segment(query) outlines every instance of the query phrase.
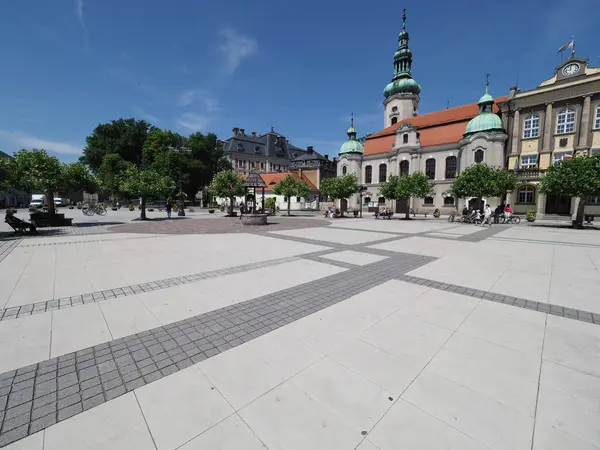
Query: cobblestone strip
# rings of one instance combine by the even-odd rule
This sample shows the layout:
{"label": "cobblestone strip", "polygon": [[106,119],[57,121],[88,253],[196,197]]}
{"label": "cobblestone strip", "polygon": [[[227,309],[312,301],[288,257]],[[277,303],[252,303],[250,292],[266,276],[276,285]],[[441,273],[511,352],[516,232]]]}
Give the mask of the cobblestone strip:
{"label": "cobblestone strip", "polygon": [[140,284],[99,291],[76,296],[50,300],[42,302],[12,307],[4,309],[0,309],[0,321],[19,318],[49,311],[71,307],[78,305],[98,302],[118,297],[133,295],[140,293],[177,286],[211,278],[240,273],[252,270],[276,265],[294,261],[298,259],[297,257],[287,257],[274,260],[231,267],[222,269],[149,282]]}
{"label": "cobblestone strip", "polygon": [[[52,242],[48,242],[25,244],[20,244],[19,248],[33,247],[52,246],[66,245],[77,244],[98,243],[100,242],[104,243],[113,242],[123,242],[132,240],[143,239],[147,239],[156,238],[156,236],[139,236],[125,239],[101,239],[79,240],[74,241]],[[40,236],[41,238],[46,237],[44,236]],[[36,239],[35,237],[30,239]]]}
{"label": "cobblestone strip", "polygon": [[15,239],[0,241],[0,262],[4,260],[23,240],[22,238],[18,238],[16,239]]}
{"label": "cobblestone strip", "polygon": [[301,258],[304,259],[320,263],[328,264],[346,269],[354,269],[360,266],[358,265],[344,262],[326,258],[323,258],[317,255],[308,254],[310,255],[302,255]]}
{"label": "cobblestone strip", "polygon": [[561,306],[547,303],[534,301],[492,292],[455,285],[403,274],[395,278],[407,282],[446,291],[500,303],[562,317],[600,325],[600,314]]}
{"label": "cobblestone strip", "polygon": [[427,256],[399,254],[393,264],[383,261],[337,274],[170,324],[18,369],[0,375],[0,448],[59,422],[234,347],[363,292],[433,260]]}

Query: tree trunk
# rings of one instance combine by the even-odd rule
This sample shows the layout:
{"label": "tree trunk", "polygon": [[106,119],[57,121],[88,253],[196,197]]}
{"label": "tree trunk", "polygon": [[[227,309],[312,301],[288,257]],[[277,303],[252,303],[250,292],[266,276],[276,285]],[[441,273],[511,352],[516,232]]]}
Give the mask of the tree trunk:
{"label": "tree trunk", "polygon": [[410,218],[410,198],[407,198],[406,201],[406,206],[405,219],[409,220]]}
{"label": "tree trunk", "polygon": [[583,197],[579,197],[579,201],[578,206],[576,211],[576,215],[575,219],[572,224],[574,229],[575,228],[579,228],[577,229],[583,228],[584,213],[585,205],[585,198]]}
{"label": "tree trunk", "polygon": [[230,210],[229,215],[231,216],[233,215],[234,205],[234,196],[230,197]]}
{"label": "tree trunk", "polygon": [[146,197],[144,196],[141,197],[140,210],[140,218],[141,220],[145,220],[147,219],[146,214]]}
{"label": "tree trunk", "polygon": [[55,214],[54,193],[52,190],[46,190],[45,193],[46,201],[48,208],[49,215],[52,216]]}
{"label": "tree trunk", "polygon": [[291,196],[288,196],[287,208],[287,212],[288,216],[291,216]]}

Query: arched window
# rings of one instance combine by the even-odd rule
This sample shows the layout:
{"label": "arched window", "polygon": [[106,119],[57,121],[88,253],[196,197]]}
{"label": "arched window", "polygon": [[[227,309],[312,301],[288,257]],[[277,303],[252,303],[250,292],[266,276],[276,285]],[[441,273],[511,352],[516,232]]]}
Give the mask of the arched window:
{"label": "arched window", "polygon": [[406,132],[403,136],[403,144],[408,144],[409,137],[407,133]]}
{"label": "arched window", "polygon": [[342,175],[346,175],[347,173],[347,166],[343,166],[342,169]]}
{"label": "arched window", "polygon": [[453,206],[455,202],[454,197],[450,196],[448,197],[444,197],[444,206]]}
{"label": "arched window", "polygon": [[595,121],[594,126],[595,129],[600,129],[600,105],[596,107]]}
{"label": "arched window", "polygon": [[365,183],[372,183],[372,166],[368,165],[365,168]]}
{"label": "arched window", "polygon": [[369,197],[365,197],[364,200],[364,204],[368,204],[367,205],[371,202],[371,198]]}
{"label": "arched window", "polygon": [[386,182],[387,178],[387,165],[385,164],[380,164],[379,167],[379,182],[382,183]]}
{"label": "arched window", "polygon": [[400,176],[409,174],[409,162],[408,160],[404,160],[400,162],[399,171]]}
{"label": "arched window", "polygon": [[479,149],[474,152],[474,161],[475,163],[479,163],[483,162],[484,158],[484,151],[481,149]]}
{"label": "arched window", "polygon": [[522,186],[518,191],[517,199],[518,203],[527,204],[535,204],[535,188],[531,186]]}
{"label": "arched window", "polygon": [[430,180],[434,180],[435,178],[436,166],[436,162],[434,158],[430,158],[426,160],[425,167],[425,173],[428,179]]}
{"label": "arched window", "polygon": [[575,119],[575,109],[568,107],[562,109],[558,112],[557,119],[556,134],[570,133],[574,131]]}
{"label": "arched window", "polygon": [[397,117],[393,117],[391,120],[391,123],[392,125],[396,124],[398,120]]}
{"label": "arched window", "polygon": [[445,178],[448,179],[452,179],[456,177],[457,171],[457,160],[456,156],[448,156],[446,159],[446,165]]}
{"label": "arched window", "polygon": [[526,117],[524,121],[523,136],[525,139],[530,138],[534,138],[539,136],[539,122],[540,122],[538,114],[531,114]]}

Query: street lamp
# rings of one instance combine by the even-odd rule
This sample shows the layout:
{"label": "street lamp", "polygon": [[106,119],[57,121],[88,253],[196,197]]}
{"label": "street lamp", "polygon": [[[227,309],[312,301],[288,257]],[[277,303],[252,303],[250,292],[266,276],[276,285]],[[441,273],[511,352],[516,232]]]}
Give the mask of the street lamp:
{"label": "street lamp", "polygon": [[368,187],[360,185],[358,191],[359,189],[359,208],[360,218],[362,218],[363,208],[362,200],[363,196],[363,192],[364,192],[368,189],[366,188]]}

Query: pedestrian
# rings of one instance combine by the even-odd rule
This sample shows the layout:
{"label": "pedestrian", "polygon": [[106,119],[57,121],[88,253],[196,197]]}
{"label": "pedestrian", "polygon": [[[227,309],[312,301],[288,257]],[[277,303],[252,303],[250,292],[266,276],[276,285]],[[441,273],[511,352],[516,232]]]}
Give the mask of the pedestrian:
{"label": "pedestrian", "polygon": [[513,210],[509,203],[508,203],[504,209],[504,213],[507,219],[509,219],[511,216],[513,212]]}
{"label": "pedestrian", "polygon": [[484,224],[488,224],[490,228],[491,226],[491,218],[492,212],[490,207],[489,204],[486,204],[484,212],[484,219],[481,225],[483,228]]}
{"label": "pedestrian", "polygon": [[172,206],[171,202],[169,201],[167,201],[166,205],[166,209],[168,218],[171,218]]}

